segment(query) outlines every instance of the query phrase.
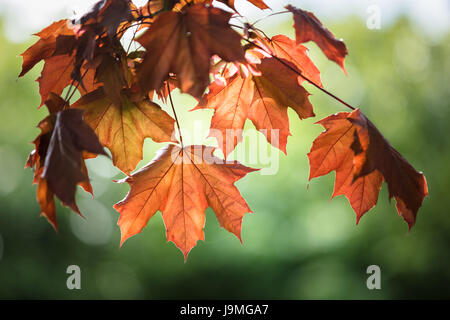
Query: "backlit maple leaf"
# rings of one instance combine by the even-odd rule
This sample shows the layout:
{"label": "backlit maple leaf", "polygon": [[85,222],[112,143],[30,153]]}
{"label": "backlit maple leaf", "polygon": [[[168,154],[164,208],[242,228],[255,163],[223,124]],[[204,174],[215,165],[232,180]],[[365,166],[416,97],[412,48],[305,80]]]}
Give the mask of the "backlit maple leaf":
{"label": "backlit maple leaf", "polygon": [[96,23],[103,27],[109,37],[113,37],[115,35],[118,28],[121,23],[130,20],[132,17],[131,8],[134,7],[131,0],[103,0],[96,3],[90,12],[86,13],[79,21],[81,24],[85,24]]}
{"label": "backlit maple leaf", "polygon": [[203,97],[199,104],[195,109],[210,108],[215,110],[211,123],[211,129],[210,136],[215,136],[219,142],[219,146],[226,156],[233,151],[238,142],[242,141],[242,131],[246,118],[250,119],[258,130],[262,132],[271,144],[286,153],[287,138],[290,134],[287,110],[290,106],[298,115],[302,119],[314,116],[312,106],[308,99],[309,94],[299,83],[297,74],[274,58],[265,58],[256,67],[261,73],[257,75],[249,74],[247,78],[241,75],[237,74],[229,78],[226,86],[222,86],[215,82],[211,84],[209,93]]}
{"label": "backlit maple leaf", "polygon": [[424,198],[428,193],[426,180],[422,173],[417,172],[387,141],[376,128],[357,108],[354,112],[342,112],[328,117],[318,122],[326,129],[314,142],[308,157],[310,162],[310,179],[324,175],[334,170],[336,171],[336,178],[333,197],[342,194],[347,197],[357,216],[357,221],[377,203],[378,196],[383,180],[387,182],[390,196],[396,199],[398,212],[408,224],[410,228],[414,225],[418,209],[422,204]]}
{"label": "backlit maple leaf", "polygon": [[293,13],[294,19],[294,26],[296,34],[296,39],[297,43],[302,43],[310,41],[314,41],[328,58],[329,59],[336,62],[345,72],[344,63],[344,59],[348,52],[346,46],[342,40],[336,39],[332,33],[326,28],[322,24],[318,18],[313,13],[288,5],[286,8]]}
{"label": "backlit maple leaf", "polygon": [[51,114],[40,122],[38,126],[42,131],[34,141],[35,147],[28,159],[26,167],[35,168],[34,183],[38,184],[37,193],[37,199],[41,207],[41,212],[53,227],[57,229],[56,212],[54,198],[54,194],[61,200],[63,204],[80,214],[75,201],[76,186],[80,185],[88,192],[92,193],[92,191],[83,157],[83,152],[89,152],[93,154],[106,154],[92,129],[82,120],[83,110],[62,110],[65,105],[64,99],[52,93],[46,103]]}
{"label": "backlit maple leaf", "polygon": [[24,75],[39,62],[44,60],[44,66],[40,76],[37,80],[39,84],[39,91],[41,98],[40,108],[49,98],[51,92],[60,95],[66,87],[72,83],[76,84],[80,82],[77,86],[82,94],[93,90],[98,86],[94,80],[95,74],[95,69],[89,69],[84,65],[82,71],[84,75],[83,80],[76,81],[72,78],[75,69],[76,57],[72,52],[74,48],[76,40],[74,29],[69,20],[61,20],[52,24],[36,34],[40,39],[22,54],[23,60],[22,70],[19,77]]}
{"label": "backlit maple leaf", "polygon": [[70,22],[66,19],[55,22],[38,33],[34,34],[40,38],[36,43],[31,46],[24,52],[20,55],[23,57],[23,61],[22,70],[19,76],[20,78],[27,73],[31,69],[40,61],[51,57],[54,55],[57,45],[57,37],[61,35],[74,35],[73,29],[69,27]]}
{"label": "backlit maple leaf", "polygon": [[[46,59],[40,76],[37,80],[39,84],[39,91],[41,98],[41,107],[49,97],[50,93],[53,93],[58,95],[62,94],[63,90],[72,83],[72,74],[74,69],[75,57],[68,55],[58,55]],[[82,68],[83,72],[85,74],[78,88],[82,94],[93,91],[99,86],[94,80],[95,74],[95,69],[88,69]]]}
{"label": "backlit maple leaf", "polygon": [[[46,179],[48,186],[58,197],[64,203],[70,206],[77,211],[75,203],[75,191],[78,184],[88,179],[83,169],[83,157],[82,152],[85,151],[92,153],[106,155],[97,137],[94,132],[83,120],[83,110],[71,109],[61,111],[56,114],[56,119],[53,131],[48,147],[47,153],[45,159],[44,169],[42,173],[42,178]],[[64,179],[60,178],[64,175]]]}
{"label": "backlit maple leaf", "polygon": [[226,61],[244,61],[244,52],[240,44],[241,36],[230,27],[228,22],[232,14],[217,8],[205,6],[201,3],[187,8],[182,12],[169,11],[159,14],[151,26],[142,36],[136,39],[148,50],[138,71],[141,89],[146,92],[159,89],[163,86],[164,81],[169,77],[169,72],[177,75],[177,86],[183,92],[188,93],[195,97],[201,97],[210,82],[209,75],[211,57],[216,54]]}
{"label": "backlit maple leaf", "polygon": [[[276,35],[270,39],[263,41],[268,44],[265,47],[269,49],[271,54],[276,57],[282,59],[291,63],[300,71],[300,73],[319,86],[322,87],[320,72],[314,64],[310,58],[307,53],[308,49],[302,45],[297,43],[293,40],[286,36],[282,35]],[[301,77],[298,78],[302,82],[305,80]]]}
{"label": "backlit maple leaf", "polygon": [[153,161],[129,177],[120,182],[127,182],[130,186],[130,190],[125,199],[113,206],[120,212],[119,224],[121,231],[121,244],[130,237],[140,232],[157,211],[161,211],[166,229],[168,241],[173,241],[178,248],[182,251],[186,259],[189,252],[196,244],[198,240],[204,240],[205,211],[208,206],[212,208],[221,226],[241,239],[241,227],[243,216],[251,211],[246,202],[240,194],[234,183],[249,173],[256,170],[247,167],[237,162],[227,162],[214,156],[214,148],[203,146],[190,146],[183,149],[173,145],[169,145],[160,151]]}
{"label": "backlit maple leaf", "polygon": [[371,121],[362,114],[359,110],[355,110],[349,117],[349,121],[353,123],[356,129],[355,140],[351,147],[355,154],[354,162],[355,166],[354,171],[354,179],[366,176],[374,172],[380,172],[383,176],[388,185],[389,195],[390,198],[395,197],[397,210],[407,223],[410,229],[415,223],[417,213],[422,204],[424,197],[428,195],[428,189],[425,177],[421,172],[417,172],[411,164],[396,150],[391,145],[383,136]]}
{"label": "backlit maple leaf", "polygon": [[142,158],[142,151],[144,139],[148,137],[157,142],[168,142],[173,141],[174,120],[156,104],[145,98],[138,98],[134,100],[133,96],[128,94],[124,90],[121,94],[121,105],[115,104],[105,93],[102,87],[81,98],[70,107],[75,108],[79,108],[85,110],[85,121],[91,126],[98,136],[102,144],[110,150],[112,154],[114,164],[120,169],[127,174],[134,170],[139,162]]}

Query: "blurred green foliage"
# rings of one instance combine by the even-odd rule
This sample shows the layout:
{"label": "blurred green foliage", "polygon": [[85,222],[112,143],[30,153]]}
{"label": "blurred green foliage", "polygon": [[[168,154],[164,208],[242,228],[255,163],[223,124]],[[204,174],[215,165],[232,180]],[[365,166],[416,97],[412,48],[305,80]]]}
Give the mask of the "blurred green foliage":
{"label": "blurred green foliage", "polygon": [[[380,195],[378,206],[365,215],[356,227],[355,216],[346,199],[341,197],[328,201],[332,193],[334,174],[311,181],[307,191],[308,163],[306,155],[313,140],[322,130],[314,121],[333,113],[347,109],[308,85],[317,118],[300,121],[290,112],[292,138],[288,141],[288,157],[280,154],[279,172],[274,176],[251,174],[237,184],[255,214],[246,215],[243,225],[243,245],[231,234],[220,228],[212,211],[207,209],[206,239],[191,251],[187,264],[174,244],[166,244],[163,222],[159,213],[154,217],[142,233],[128,240],[119,251],[120,232],[116,224],[118,215],[111,206],[125,196],[129,186],[116,184],[111,181],[123,177],[105,157],[88,161],[96,200],[79,189],[77,197],[85,219],[58,205],[59,233],[55,233],[45,219],[39,217],[31,170],[22,170],[32,141],[39,131],[35,126],[46,114],[45,108],[35,110],[40,101],[36,79],[40,73],[39,66],[23,79],[16,79],[22,62],[18,54],[31,44],[13,45],[0,33],[0,115],[0,298],[48,298],[65,299],[88,298],[122,299],[187,298],[359,299],[400,298],[450,298],[450,197],[446,194],[450,188],[449,88],[450,62],[450,34],[438,41],[428,38],[402,18],[392,26],[373,31],[368,30],[363,21],[354,18],[329,26],[335,34],[344,37],[350,52],[346,62],[348,77],[335,65],[324,58],[315,45],[309,45],[313,57],[322,72],[323,83],[329,90],[363,110],[402,154],[427,177],[430,193],[419,213],[416,226],[408,233],[407,226],[396,213],[394,201],[389,203],[385,184]],[[177,94],[175,101],[183,127],[190,131],[195,125],[194,119],[201,119],[207,133],[211,111],[188,112],[195,105],[192,99]],[[82,274],[82,291],[66,289],[66,267],[72,264],[80,265]],[[382,289],[370,291],[366,287],[366,267],[372,264],[380,265],[382,273]],[[144,165],[161,145],[146,140]],[[283,32],[292,37],[291,20],[271,30],[272,34]]]}

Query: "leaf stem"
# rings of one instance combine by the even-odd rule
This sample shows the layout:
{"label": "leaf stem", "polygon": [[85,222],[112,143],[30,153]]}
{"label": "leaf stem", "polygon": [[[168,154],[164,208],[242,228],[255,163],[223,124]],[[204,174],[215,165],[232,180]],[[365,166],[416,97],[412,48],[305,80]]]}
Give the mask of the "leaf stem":
{"label": "leaf stem", "polygon": [[137,28],[136,28],[133,33],[132,39],[131,39],[126,52],[128,56],[128,54],[131,48],[132,44],[135,40],[137,31]]}
{"label": "leaf stem", "polygon": [[[71,84],[67,92],[64,100],[65,102],[65,104],[69,104],[69,102],[73,96],[89,70],[87,68],[81,77],[80,80],[80,81],[72,80]],[[73,91],[70,93],[70,91],[72,90],[73,87]],[[76,86],[75,84],[74,86],[75,82],[76,81]],[[69,92],[70,94],[69,96]]]}
{"label": "leaf stem", "polygon": [[273,16],[279,15],[281,14],[290,13],[290,11],[286,10],[284,11],[283,11],[272,13],[266,16],[261,18],[250,24],[252,27],[261,21]]}
{"label": "leaf stem", "polygon": [[173,112],[177,127],[180,139],[180,141],[182,149],[184,149],[182,133],[181,132],[180,126],[176,111],[175,112],[174,104],[172,98],[169,82],[167,80],[166,84],[167,86],[168,94],[171,106]]}

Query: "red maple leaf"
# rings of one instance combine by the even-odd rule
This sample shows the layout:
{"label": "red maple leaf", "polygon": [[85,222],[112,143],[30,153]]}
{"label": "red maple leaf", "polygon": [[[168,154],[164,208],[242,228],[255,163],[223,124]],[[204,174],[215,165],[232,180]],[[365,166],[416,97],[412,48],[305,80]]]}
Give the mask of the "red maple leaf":
{"label": "red maple leaf", "polygon": [[118,223],[122,232],[121,244],[130,237],[140,232],[154,214],[160,209],[166,228],[168,241],[173,241],[178,248],[182,251],[186,259],[189,252],[196,244],[198,240],[204,240],[205,211],[208,206],[212,208],[221,226],[241,239],[241,225],[244,214],[252,212],[233,183],[255,170],[236,162],[227,162],[214,156],[214,148],[203,146],[189,146],[182,149],[178,146],[170,145],[161,150],[153,161],[129,177],[121,181],[130,184],[130,190],[125,199],[113,206],[121,213]]}
{"label": "red maple leaf", "polygon": [[309,93],[299,84],[298,75],[284,64],[291,65],[291,69],[296,67],[289,62],[282,60],[285,64],[274,58],[264,58],[257,67],[260,71],[260,75],[249,74],[247,77],[237,74],[228,79],[225,87],[215,82],[211,84],[209,93],[203,98],[195,109],[210,108],[215,110],[211,123],[211,131],[210,136],[215,136],[219,142],[219,146],[227,157],[233,151],[238,142],[242,141],[242,131],[246,118],[250,119],[257,129],[261,131],[272,145],[286,153],[287,138],[291,135],[289,128],[289,121],[287,111],[288,107],[292,108],[298,115],[302,119],[314,116],[312,106],[308,99]]}
{"label": "red maple leaf", "polygon": [[428,193],[426,180],[422,173],[417,172],[388,142],[377,129],[357,108],[354,112],[342,112],[328,117],[318,122],[326,129],[314,142],[308,155],[310,163],[310,179],[327,174],[332,171],[336,171],[336,179],[333,197],[342,194],[348,198],[357,216],[357,221],[377,203],[378,195],[383,180],[387,182],[390,196],[396,199],[398,212],[408,224],[410,229],[414,224],[418,210],[422,204],[424,198]]}
{"label": "red maple leaf", "polygon": [[217,8],[209,7],[200,4],[188,7],[185,11],[181,12],[168,11],[158,15],[150,28],[137,40],[148,50],[139,69],[140,84],[143,91],[148,91],[160,89],[168,78],[170,73],[176,74],[179,89],[183,92],[188,93],[195,97],[200,98],[209,84],[210,60],[212,56],[216,54],[227,61],[244,61],[244,52],[240,42],[241,36],[230,27],[228,22],[232,14]]}
{"label": "red maple leaf", "polygon": [[294,14],[294,26],[296,34],[296,39],[297,43],[302,43],[310,41],[314,41],[328,58],[329,59],[335,61],[345,72],[344,63],[344,59],[348,52],[346,47],[343,41],[336,39],[334,35],[326,28],[322,24],[318,18],[313,13],[288,5],[286,8]]}

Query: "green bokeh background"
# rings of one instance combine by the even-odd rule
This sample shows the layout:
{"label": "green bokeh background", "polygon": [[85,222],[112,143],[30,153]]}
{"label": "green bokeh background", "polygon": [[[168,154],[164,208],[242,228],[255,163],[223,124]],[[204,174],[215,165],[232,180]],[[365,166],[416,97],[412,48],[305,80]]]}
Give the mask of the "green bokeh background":
{"label": "green bokeh background", "polygon": [[[243,246],[237,238],[220,227],[212,211],[208,208],[205,237],[191,252],[186,264],[180,251],[171,242],[167,244],[161,215],[157,214],[140,234],[127,241],[119,251],[120,232],[116,224],[119,215],[111,206],[125,196],[129,186],[111,182],[123,177],[105,157],[88,161],[95,196],[95,200],[79,189],[77,198],[85,219],[58,205],[59,233],[55,232],[39,213],[31,171],[22,169],[32,142],[39,131],[35,126],[46,114],[45,108],[35,110],[40,101],[36,79],[39,75],[42,63],[22,79],[17,79],[21,64],[20,53],[36,39],[21,45],[10,43],[0,30],[0,298],[113,299],[209,298],[331,299],[450,298],[450,196],[450,165],[449,114],[450,34],[432,39],[403,18],[379,30],[368,30],[362,19],[348,18],[328,25],[335,34],[345,39],[349,52],[346,62],[348,77],[334,64],[326,60],[314,44],[309,44],[311,55],[321,71],[325,87],[353,105],[359,106],[389,140],[415,167],[426,174],[430,193],[419,213],[416,226],[408,233],[407,226],[397,214],[394,201],[388,201],[386,184],[382,188],[378,205],[363,217],[359,225],[355,227],[355,215],[345,198],[339,197],[330,201],[335,173],[308,183],[308,163],[306,155],[314,139],[323,129],[314,122],[332,113],[346,111],[344,107],[308,85],[317,117],[301,121],[290,111],[292,137],[288,139],[287,157],[277,151],[279,169],[276,175],[251,174],[236,184],[255,213],[243,218]],[[206,137],[211,111],[188,112],[195,104],[191,98],[176,94],[175,103],[183,127],[188,131],[199,125],[198,119],[202,120]],[[366,268],[373,264],[379,265],[382,273],[382,290],[368,290]],[[66,268],[73,264],[80,266],[82,274],[82,290],[68,290]],[[287,16],[285,22],[269,28],[269,34],[283,33],[293,38],[291,21]],[[162,145],[146,140],[144,160],[139,166],[148,162]],[[238,159],[246,164],[256,166],[245,159]],[[261,146],[265,140],[259,136]]]}

